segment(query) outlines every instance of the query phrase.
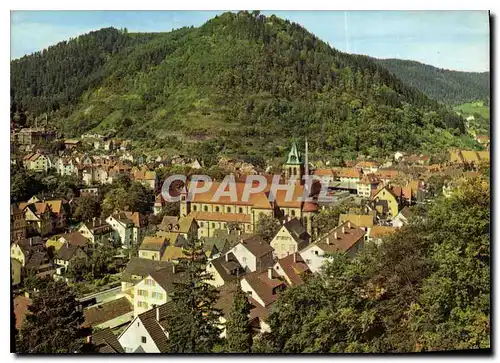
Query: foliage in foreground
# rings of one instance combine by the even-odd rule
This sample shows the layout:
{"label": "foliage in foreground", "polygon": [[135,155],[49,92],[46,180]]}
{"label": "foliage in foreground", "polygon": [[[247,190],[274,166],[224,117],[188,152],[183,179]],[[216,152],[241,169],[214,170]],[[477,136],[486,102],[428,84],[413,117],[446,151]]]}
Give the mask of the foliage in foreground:
{"label": "foliage in foreground", "polygon": [[326,265],[322,274],[307,281],[304,285],[286,290],[269,319],[272,331],[259,340],[257,350],[273,352],[403,352],[490,348],[490,190],[486,180],[477,179],[463,184],[452,198],[440,198],[409,225],[404,227],[380,246],[369,245],[353,259],[340,255]]}

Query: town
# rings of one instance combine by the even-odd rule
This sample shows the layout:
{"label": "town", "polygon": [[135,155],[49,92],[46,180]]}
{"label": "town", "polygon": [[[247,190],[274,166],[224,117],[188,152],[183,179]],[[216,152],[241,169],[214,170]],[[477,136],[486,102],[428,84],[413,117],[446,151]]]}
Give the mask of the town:
{"label": "town", "polygon": [[[292,142],[280,165],[268,165],[264,168],[239,160],[220,157],[217,163],[217,173],[212,173],[213,185],[190,199],[181,193],[179,202],[168,202],[162,194],[163,181],[170,175],[183,174],[188,178],[186,184],[176,186],[189,192],[191,176],[210,172],[199,159],[181,155],[161,156],[138,155],[131,141],[88,133],[77,139],[59,139],[56,130],[40,127],[12,129],[11,140],[13,175],[19,174],[18,185],[12,185],[14,200],[11,205],[11,281],[14,293],[15,328],[22,329],[32,298],[46,281],[62,281],[73,288],[84,317],[83,326],[89,329],[86,339],[101,353],[165,353],[169,351],[168,312],[172,310],[172,292],[176,283],[187,278],[181,267],[190,239],[200,240],[205,260],[206,283],[218,289],[217,307],[222,312],[219,318],[220,338],[224,339],[234,296],[239,289],[243,291],[250,307],[248,318],[254,340],[271,331],[269,316],[283,292],[304,283],[308,276],[320,273],[322,267],[336,252],[353,257],[368,244],[380,245],[400,229],[410,223],[420,206],[431,204],[437,196],[451,197],[462,180],[489,177],[489,137],[477,137],[480,151],[451,149],[437,155],[407,154],[400,151],[382,160],[360,156],[341,165],[330,165],[310,159],[307,143]],[[304,174],[315,178],[307,201],[285,198],[285,192],[280,190],[270,199],[271,182],[262,190],[244,198],[243,189],[248,176],[258,175],[271,181],[270,167],[281,171],[280,184],[296,177],[295,197],[304,194]],[[228,175],[234,176],[236,198],[213,198],[223,178]],[[327,186],[328,202],[318,197],[317,182]],[[36,183],[54,187],[34,189]]]}

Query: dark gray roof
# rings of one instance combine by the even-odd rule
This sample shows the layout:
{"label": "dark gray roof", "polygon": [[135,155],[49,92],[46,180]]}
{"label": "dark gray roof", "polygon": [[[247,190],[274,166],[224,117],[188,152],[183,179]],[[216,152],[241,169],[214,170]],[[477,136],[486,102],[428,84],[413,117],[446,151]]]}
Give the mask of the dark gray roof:
{"label": "dark gray roof", "polygon": [[167,267],[171,267],[173,263],[172,262],[152,260],[136,257],[132,257],[128,263],[125,269],[122,274],[122,282],[137,282],[140,280],[131,278],[133,275],[138,276],[142,279],[150,274],[155,271]]}
{"label": "dark gray roof", "polygon": [[65,243],[58,251],[57,254],[56,259],[67,261],[71,260],[71,259],[75,253],[81,247],[74,245]]}
{"label": "dark gray roof", "polygon": [[[168,340],[165,332],[167,328],[166,321],[167,314],[172,313],[175,309],[175,303],[171,301],[138,315],[138,317],[142,323],[144,327],[148,332],[155,344],[161,353],[166,353],[168,350]],[[157,309],[159,312],[159,319],[157,319]]]}
{"label": "dark gray roof", "polygon": [[117,338],[109,327],[105,328],[96,332],[92,335],[92,343],[96,346],[99,353],[124,353],[124,350]]}
{"label": "dark gray roof", "polygon": [[262,257],[268,254],[273,252],[273,248],[265,241],[259,236],[255,235],[247,238],[241,241],[241,242],[252,254],[258,258]]}
{"label": "dark gray roof", "polygon": [[131,312],[133,311],[133,307],[126,297],[123,297],[104,303],[96,305],[90,307],[84,311],[85,322],[84,325],[92,327],[101,324]]}
{"label": "dark gray roof", "polygon": [[185,281],[185,276],[186,276],[184,272],[179,271],[178,267],[174,263],[173,265],[155,271],[150,274],[153,279],[167,292],[172,289],[175,282],[180,282]]}
{"label": "dark gray roof", "polygon": [[294,218],[284,224],[284,226],[296,240],[296,241],[307,240],[309,239],[309,236],[306,230],[302,224],[297,218]]}
{"label": "dark gray roof", "polygon": [[230,253],[220,257],[209,262],[216,270],[224,281],[226,283],[235,280],[240,276],[244,274],[244,270],[235,257],[232,253]]}

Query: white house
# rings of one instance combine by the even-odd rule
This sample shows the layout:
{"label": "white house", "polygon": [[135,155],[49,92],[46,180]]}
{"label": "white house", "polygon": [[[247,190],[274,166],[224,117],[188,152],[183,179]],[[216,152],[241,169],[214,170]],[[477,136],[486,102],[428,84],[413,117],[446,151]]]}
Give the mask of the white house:
{"label": "white house", "polygon": [[122,211],[121,213],[117,213],[109,216],[106,221],[116,233],[119,237],[123,247],[128,248],[132,246],[133,242],[134,222],[127,217]]}
{"label": "white house", "polygon": [[395,227],[400,228],[406,224],[408,224],[409,218],[414,215],[406,205],[393,219],[392,222],[393,227]]}
{"label": "white house", "polygon": [[226,254],[232,253],[242,267],[242,268],[251,272],[264,269],[273,265],[274,262],[273,257],[273,248],[261,238],[257,236],[252,236],[243,240],[232,248]]}
{"label": "white house", "polygon": [[309,243],[310,237],[303,225],[295,217],[289,221],[283,224],[283,225],[274,237],[270,244],[273,249],[273,257],[280,259],[299,251],[303,249]]}
{"label": "white house", "polygon": [[314,243],[308,246],[300,252],[300,255],[309,268],[311,272],[315,273],[319,271],[325,260],[330,258],[329,254],[336,253],[347,253],[350,255],[354,255],[364,244],[364,237],[366,232],[361,228],[356,226],[350,222],[346,222],[341,225],[331,230],[324,236]]}
{"label": "white house", "polygon": [[138,315],[132,321],[119,336],[118,340],[126,353],[168,353],[168,333],[166,329],[166,317],[169,312],[176,308],[172,301]]}

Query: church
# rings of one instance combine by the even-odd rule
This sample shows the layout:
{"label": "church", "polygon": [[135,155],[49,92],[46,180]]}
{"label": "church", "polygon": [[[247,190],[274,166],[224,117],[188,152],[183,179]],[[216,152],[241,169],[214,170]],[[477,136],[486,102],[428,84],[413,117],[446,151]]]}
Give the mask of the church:
{"label": "church", "polygon": [[[191,216],[199,223],[199,237],[212,237],[216,230],[228,229],[232,225],[238,225],[240,230],[245,233],[254,233],[259,219],[263,215],[272,216],[283,222],[295,218],[299,219],[310,235],[312,231],[312,220],[318,211],[318,205],[314,202],[304,202],[296,200],[304,193],[304,182],[302,177],[308,174],[307,145],[306,141],[306,151],[304,159],[294,142],[292,146],[285,163],[283,165],[283,181],[287,183],[291,176],[297,179],[292,200],[286,200],[286,191],[280,189],[276,194],[274,202],[269,199],[270,182],[263,191],[252,195],[247,202],[242,197],[245,182],[236,182],[237,200],[232,200],[225,196],[214,202],[212,198],[220,183],[215,182],[207,192],[195,194],[193,200],[188,201],[185,195],[181,196],[180,207],[180,217]],[[272,175],[265,175],[268,180],[272,179]]]}

